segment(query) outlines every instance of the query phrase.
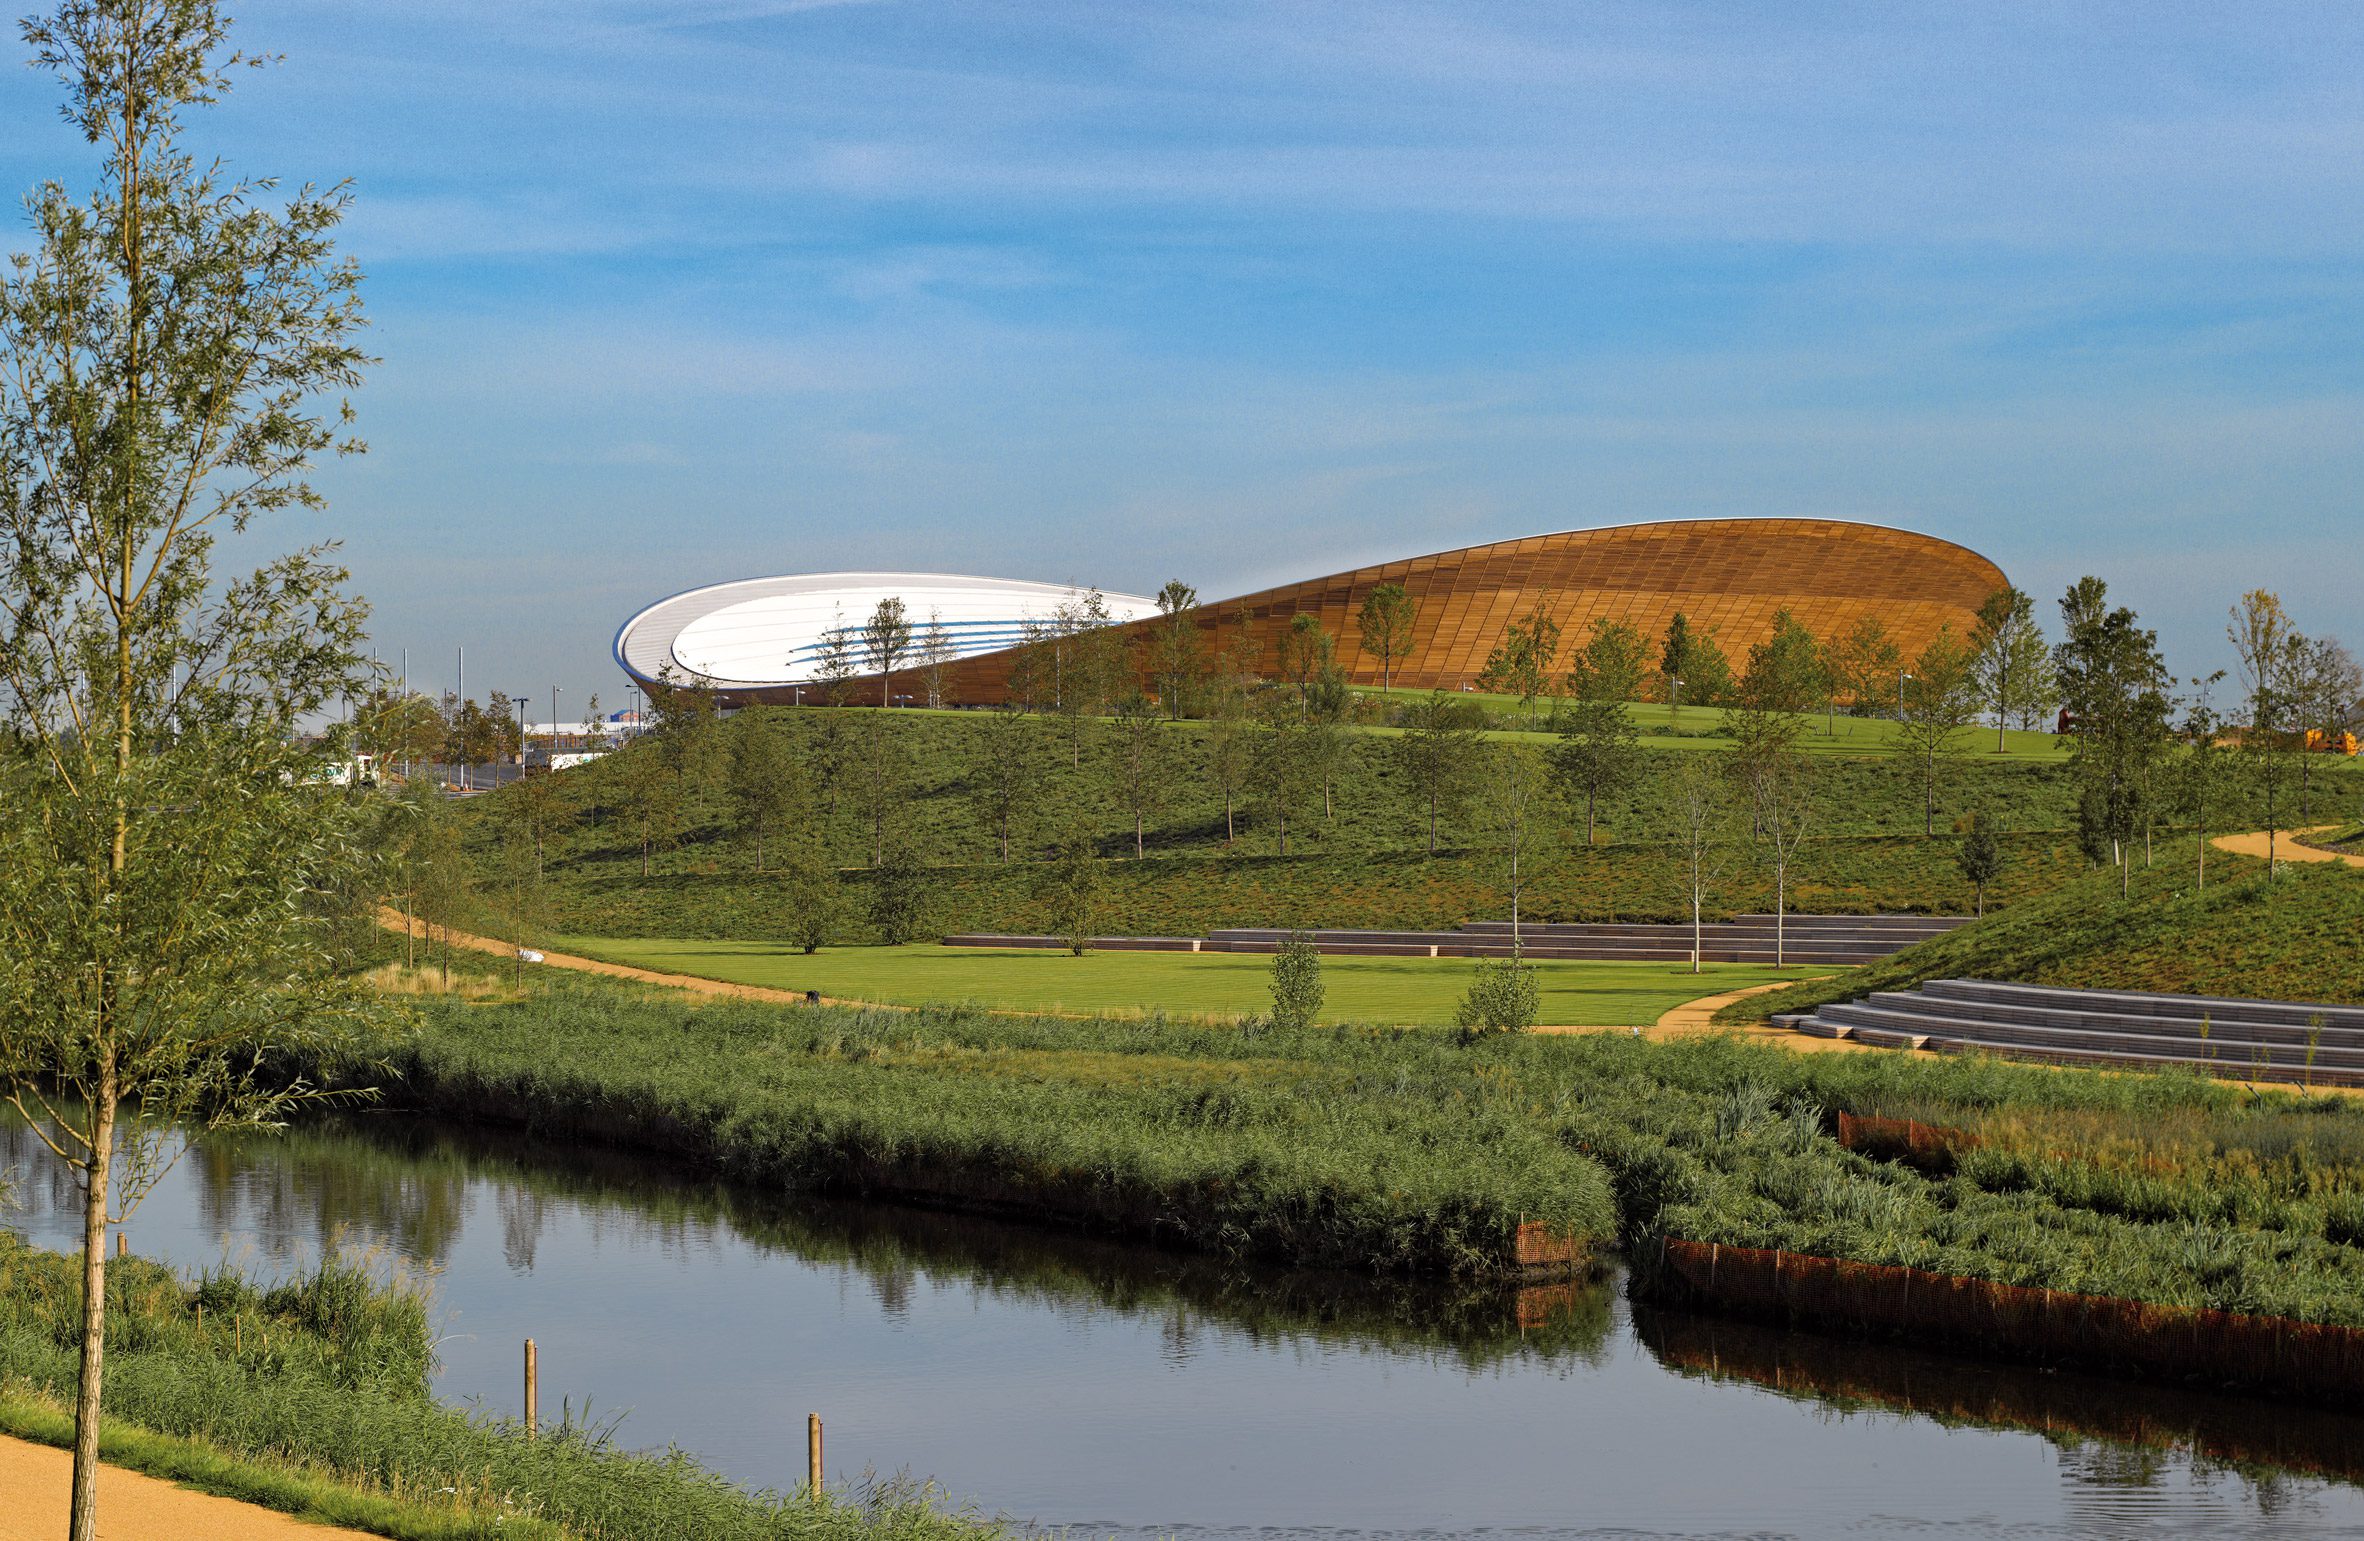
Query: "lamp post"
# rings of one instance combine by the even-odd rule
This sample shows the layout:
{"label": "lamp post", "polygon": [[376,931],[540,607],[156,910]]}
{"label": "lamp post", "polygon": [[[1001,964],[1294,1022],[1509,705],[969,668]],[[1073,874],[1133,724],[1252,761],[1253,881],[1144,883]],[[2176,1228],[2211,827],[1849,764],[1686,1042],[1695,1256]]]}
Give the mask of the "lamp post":
{"label": "lamp post", "polygon": [[554,757],[558,747],[559,723],[559,697],[562,689],[555,684],[551,687],[552,703],[552,715],[549,728],[550,752]]}
{"label": "lamp post", "polygon": [[527,693],[520,693],[516,698],[520,735],[517,765],[522,779],[525,761]]}
{"label": "lamp post", "polygon": [[1914,677],[1909,673],[1901,669],[1898,673],[1898,705],[1897,718],[1901,723],[1905,714],[1905,682]]}

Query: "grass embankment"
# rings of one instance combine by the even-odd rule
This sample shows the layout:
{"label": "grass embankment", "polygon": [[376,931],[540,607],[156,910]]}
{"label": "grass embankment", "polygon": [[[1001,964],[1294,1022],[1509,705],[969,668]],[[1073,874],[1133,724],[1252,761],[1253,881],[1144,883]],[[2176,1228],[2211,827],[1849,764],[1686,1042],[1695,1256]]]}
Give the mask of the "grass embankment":
{"label": "grass embankment", "polygon": [[2056,986],[2334,1002],[2364,1001],[2364,875],[2337,864],[2290,864],[2269,884],[2262,862],[2211,853],[2207,888],[2195,888],[2190,839],[2162,848],[2162,865],[2135,874],[2124,899],[2115,872],[2098,873],[1845,975],[1757,996],[1719,1013],[1722,1022],[1754,1021],[1880,990],[1907,990],[1930,978],[1977,978]]}
{"label": "grass embankment", "polygon": [[[991,1010],[1165,1015],[1237,1020],[1269,1009],[1272,958],[1254,954],[1113,952],[956,948],[932,944],[828,949],[812,955],[764,942],[560,936],[556,945],[573,953],[632,966],[786,990],[817,990],[826,996],[906,1005],[972,1005]],[[1685,964],[1547,961],[1534,964],[1540,988],[1539,1022],[1573,1026],[1648,1025],[1683,1002],[1750,986],[1798,978],[1816,970],[1708,963],[1694,976]],[[1323,1022],[1448,1026],[1478,966],[1473,959],[1335,957],[1323,960]]]}
{"label": "grass embankment", "polygon": [[[428,1303],[420,1291],[342,1259],[268,1289],[223,1272],[189,1284],[159,1265],[128,1257],[110,1265],[105,1451],[109,1460],[278,1510],[415,1541],[467,1538],[735,1538],[971,1535],[979,1528],[901,1491],[851,1499],[750,1495],[677,1453],[640,1455],[611,1450],[599,1429],[548,1425],[531,1441],[517,1425],[439,1406],[427,1392],[432,1353]],[[0,1431],[56,1444],[71,1439],[68,1405],[78,1368],[80,1278],[77,1259],[32,1249],[0,1233]]]}

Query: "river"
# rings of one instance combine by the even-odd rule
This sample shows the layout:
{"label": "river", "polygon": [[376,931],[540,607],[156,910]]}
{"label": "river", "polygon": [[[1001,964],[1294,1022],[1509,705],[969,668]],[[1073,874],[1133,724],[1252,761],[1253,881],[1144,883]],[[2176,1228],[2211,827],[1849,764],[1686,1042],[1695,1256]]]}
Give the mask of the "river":
{"label": "river", "polygon": [[[831,1480],[908,1471],[989,1512],[1082,1535],[1349,1539],[1435,1534],[2014,1537],[2364,1534],[2364,1419],[2062,1374],[2044,1374],[1630,1306],[1614,1283],[1521,1292],[1401,1287],[1235,1266],[886,1206],[778,1201],[623,1159],[377,1114],[266,1139],[203,1143],[177,1164],[127,1226],[132,1249],[194,1269],[228,1260],[263,1275],[298,1267],[335,1239],[432,1272],[442,1330],[439,1395],[515,1413],[522,1339],[538,1341],[544,1416],[585,1401],[631,1445],[677,1444],[751,1486],[800,1481],[807,1411],[824,1416]],[[21,1128],[0,1129],[0,1164],[17,1170],[17,1203],[0,1221],[54,1248],[79,1237],[72,1186]]]}

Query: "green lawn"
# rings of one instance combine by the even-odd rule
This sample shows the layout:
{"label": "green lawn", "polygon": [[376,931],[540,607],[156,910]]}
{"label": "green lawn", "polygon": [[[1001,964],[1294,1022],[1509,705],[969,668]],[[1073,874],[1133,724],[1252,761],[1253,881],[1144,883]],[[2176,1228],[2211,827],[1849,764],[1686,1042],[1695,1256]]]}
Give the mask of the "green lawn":
{"label": "green lawn", "polygon": [[[912,1005],[972,1003],[993,1009],[1089,1012],[1160,1010],[1180,1016],[1239,1016],[1268,1007],[1269,955],[1095,952],[1080,957],[1049,950],[953,948],[936,945],[830,948],[810,957],[772,943],[561,936],[555,946],[606,961],[774,988],[816,990],[830,996]],[[1680,964],[1545,961],[1537,964],[1542,988],[1540,1023],[1577,1026],[1647,1024],[1682,1002],[1758,983],[1830,971],[1750,965],[1708,965],[1696,977]],[[1446,1026],[1474,968],[1474,959],[1324,958],[1325,1021]]]}

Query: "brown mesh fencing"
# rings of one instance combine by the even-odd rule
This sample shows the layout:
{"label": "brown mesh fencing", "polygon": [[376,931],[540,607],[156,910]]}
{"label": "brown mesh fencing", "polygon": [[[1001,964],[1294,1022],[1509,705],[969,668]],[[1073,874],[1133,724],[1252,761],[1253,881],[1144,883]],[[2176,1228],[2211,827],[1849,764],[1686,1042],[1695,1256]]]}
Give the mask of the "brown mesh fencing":
{"label": "brown mesh fencing", "polygon": [[2364,1330],[2014,1286],[1910,1268],[1667,1238],[1661,1241],[1653,1291],[1754,1316],[1822,1324],[2039,1361],[2088,1364],[2173,1379],[2260,1390],[2327,1403],[2351,1404],[2364,1380]]}

